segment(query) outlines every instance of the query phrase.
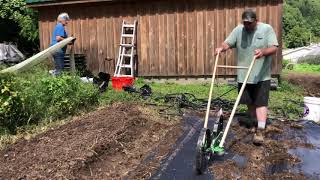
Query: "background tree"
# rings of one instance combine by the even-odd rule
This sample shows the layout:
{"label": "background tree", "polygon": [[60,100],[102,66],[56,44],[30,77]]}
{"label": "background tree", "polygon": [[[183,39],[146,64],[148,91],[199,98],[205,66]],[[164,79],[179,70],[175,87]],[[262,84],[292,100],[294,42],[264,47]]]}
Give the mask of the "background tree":
{"label": "background tree", "polygon": [[285,46],[289,48],[293,48],[307,45],[311,42],[317,43],[320,39],[320,0],[286,0],[284,5],[283,28],[283,37]]}

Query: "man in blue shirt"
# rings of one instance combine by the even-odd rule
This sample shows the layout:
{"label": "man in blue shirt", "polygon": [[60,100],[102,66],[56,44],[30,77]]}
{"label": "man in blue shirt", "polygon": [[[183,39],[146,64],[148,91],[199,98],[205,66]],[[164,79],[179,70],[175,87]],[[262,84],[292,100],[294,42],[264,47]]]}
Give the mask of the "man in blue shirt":
{"label": "man in blue shirt", "polygon": [[[54,29],[52,38],[50,46],[52,46],[63,40],[68,37],[65,27],[70,19],[68,14],[66,13],[62,13],[58,16],[57,20],[58,22]],[[51,71],[50,73],[54,75],[59,75],[63,69],[64,67],[64,57],[67,47],[68,46],[65,46],[57,51],[53,56],[55,64],[55,70]]]}

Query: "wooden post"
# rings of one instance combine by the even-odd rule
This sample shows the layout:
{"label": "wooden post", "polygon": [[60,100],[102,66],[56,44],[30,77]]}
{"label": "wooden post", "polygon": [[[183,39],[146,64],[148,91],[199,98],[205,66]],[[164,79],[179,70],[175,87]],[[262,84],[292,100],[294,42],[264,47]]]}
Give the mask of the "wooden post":
{"label": "wooden post", "polygon": [[69,56],[70,60],[70,69],[72,73],[75,73],[76,69],[75,65],[74,52],[74,44],[72,44],[70,48],[70,58]]}

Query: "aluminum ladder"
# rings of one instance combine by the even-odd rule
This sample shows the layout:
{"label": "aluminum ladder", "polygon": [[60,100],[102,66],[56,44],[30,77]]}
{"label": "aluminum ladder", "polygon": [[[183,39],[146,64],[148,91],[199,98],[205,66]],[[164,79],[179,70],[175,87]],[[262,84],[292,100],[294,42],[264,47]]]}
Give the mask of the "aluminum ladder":
{"label": "aluminum ladder", "polygon": [[137,21],[135,20],[133,24],[127,24],[124,20],[122,23],[119,51],[118,58],[115,70],[114,77],[134,77],[134,64],[135,66],[134,59],[134,54],[136,47],[135,43],[136,37],[136,27]]}

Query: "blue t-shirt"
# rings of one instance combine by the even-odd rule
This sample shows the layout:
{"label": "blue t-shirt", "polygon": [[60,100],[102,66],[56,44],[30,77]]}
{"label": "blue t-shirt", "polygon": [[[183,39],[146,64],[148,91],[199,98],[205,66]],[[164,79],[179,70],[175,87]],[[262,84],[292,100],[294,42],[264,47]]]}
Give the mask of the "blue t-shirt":
{"label": "blue t-shirt", "polygon": [[60,23],[58,23],[55,27],[54,31],[53,32],[52,40],[50,46],[52,46],[58,43],[56,39],[56,36],[60,36],[64,38],[67,38],[68,36],[63,25]]}

